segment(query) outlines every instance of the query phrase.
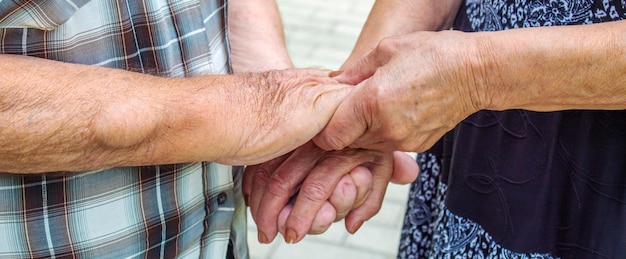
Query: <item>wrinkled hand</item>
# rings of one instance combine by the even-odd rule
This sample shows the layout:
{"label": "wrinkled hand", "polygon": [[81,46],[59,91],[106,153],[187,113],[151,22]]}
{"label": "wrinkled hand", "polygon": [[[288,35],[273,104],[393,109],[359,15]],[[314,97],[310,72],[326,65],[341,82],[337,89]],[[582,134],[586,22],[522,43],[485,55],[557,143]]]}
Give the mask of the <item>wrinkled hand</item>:
{"label": "wrinkled hand", "polygon": [[[259,231],[259,241],[263,243],[271,243],[279,230],[287,243],[298,242],[308,233],[315,234],[324,232],[332,222],[345,218],[346,229],[353,234],[363,222],[377,213],[380,208],[388,182],[409,183],[415,180],[419,170],[414,160],[403,152],[387,153],[378,151],[354,149],[327,152],[320,149],[311,142],[286,155],[259,165],[246,167],[243,190],[249,201],[250,209]],[[293,205],[288,202],[297,193],[296,199]]]}
{"label": "wrinkled hand", "polygon": [[224,89],[228,97],[224,125],[211,125],[223,131],[224,143],[228,143],[223,151],[223,155],[216,162],[235,165],[254,164],[270,160],[287,153],[304,144],[323,129],[339,104],[348,93],[351,86],[338,84],[336,80],[329,77],[329,71],[313,69],[290,69],[286,70],[243,74],[235,76],[240,80],[235,83],[236,87]]}
{"label": "wrinkled hand", "polygon": [[426,150],[462,120],[478,110],[477,102],[481,97],[475,88],[475,70],[469,57],[473,55],[468,33],[449,31],[442,32],[420,32],[389,38],[381,41],[377,47],[360,60],[344,66],[344,72],[336,77],[341,82],[352,84],[359,83],[337,109],[332,119],[322,132],[313,139],[318,146],[326,150],[338,150],[349,147],[384,150],[396,150],[422,152]]}

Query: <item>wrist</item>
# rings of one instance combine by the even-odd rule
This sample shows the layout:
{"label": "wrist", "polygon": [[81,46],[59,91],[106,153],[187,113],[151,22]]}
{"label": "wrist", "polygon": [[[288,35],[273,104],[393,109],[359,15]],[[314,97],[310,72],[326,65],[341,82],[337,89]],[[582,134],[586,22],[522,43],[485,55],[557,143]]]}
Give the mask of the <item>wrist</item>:
{"label": "wrist", "polygon": [[175,82],[168,86],[174,92],[167,96],[166,100],[162,106],[164,113],[167,114],[159,124],[161,131],[159,135],[165,140],[164,145],[160,153],[160,160],[176,160],[175,162],[217,161],[231,152],[232,140],[238,129],[232,125],[236,124],[240,114],[236,109],[242,106],[233,103],[239,76],[211,75],[191,78],[169,79]]}
{"label": "wrist", "polygon": [[477,110],[503,110],[515,108],[518,96],[510,90],[510,85],[515,81],[510,77],[514,74],[509,72],[511,62],[516,62],[513,60],[506,60],[511,57],[506,51],[508,51],[504,43],[498,42],[497,33],[491,32],[486,32],[482,33],[473,33],[474,52],[470,52],[475,57],[470,59],[476,61],[469,66],[473,85],[471,98]]}
{"label": "wrist", "polygon": [[267,125],[254,123],[255,119],[270,122],[271,115],[267,112],[272,110],[258,103],[264,103],[260,98],[259,92],[267,89],[267,73],[241,73],[232,75],[214,75],[185,79],[182,92],[184,102],[178,102],[176,108],[169,109],[175,113],[168,128],[172,129],[180,141],[180,153],[185,155],[193,161],[213,161],[228,164],[235,164],[238,157],[254,156],[255,154],[244,154],[246,150],[246,145],[257,144],[249,139],[260,129],[256,127]]}

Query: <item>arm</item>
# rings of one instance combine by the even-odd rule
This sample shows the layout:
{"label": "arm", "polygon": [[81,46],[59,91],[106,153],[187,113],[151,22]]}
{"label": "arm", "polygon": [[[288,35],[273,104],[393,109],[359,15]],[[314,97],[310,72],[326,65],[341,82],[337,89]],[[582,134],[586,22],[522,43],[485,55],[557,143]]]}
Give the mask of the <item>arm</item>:
{"label": "arm", "polygon": [[424,151],[466,117],[482,109],[502,110],[511,109],[524,109],[536,111],[554,111],[570,109],[594,109],[609,110],[626,109],[626,93],[624,86],[626,82],[626,60],[623,56],[626,42],[623,32],[626,28],[625,20],[591,25],[544,27],[480,33],[466,33],[454,31],[428,32],[418,32],[385,39],[369,54],[338,77],[339,81],[354,83],[364,80],[353,94],[343,101],[326,127],[313,141],[324,149],[340,149],[346,146],[387,150]]}
{"label": "arm", "polygon": [[626,37],[623,33],[626,29],[626,22],[620,21],[590,25],[535,28],[505,31],[494,33],[475,34],[476,50],[466,66],[471,68],[475,90],[471,98],[476,105],[475,109],[486,109],[501,110],[518,108],[536,111],[553,111],[571,109],[592,109],[609,110],[626,109],[626,51]]}
{"label": "arm", "polygon": [[[307,70],[276,71],[271,73],[247,74],[236,76],[208,76],[193,78],[171,79],[112,69],[70,64],[28,57],[0,55],[0,120],[0,171],[26,173],[57,171],[79,171],[119,166],[145,165],[197,161],[217,161],[231,164],[258,163],[284,154],[309,140],[326,122],[347,89],[339,85],[326,85],[315,87],[319,83],[332,82],[323,71]],[[279,121],[271,114],[287,114]],[[307,122],[301,118],[311,118]],[[293,141],[283,141],[289,137]]]}
{"label": "arm", "polygon": [[292,63],[286,48],[282,23],[275,0],[238,0],[229,2],[229,36],[231,48],[231,57],[235,73],[243,72],[253,72],[289,68],[293,67]]}
{"label": "arm", "polygon": [[[244,191],[250,199],[251,210],[259,229],[259,239],[265,243],[273,239],[279,227],[276,222],[295,228],[295,236],[285,236],[286,240],[295,241],[303,237],[307,232],[311,234],[324,232],[332,221],[346,217],[346,224],[351,231],[356,231],[355,225],[371,217],[378,210],[386,186],[389,180],[390,164],[386,163],[371,172],[363,167],[359,170],[358,164],[368,162],[364,157],[374,152],[345,152],[346,159],[334,161],[328,171],[332,171],[332,175],[324,176],[323,181],[324,190],[336,194],[331,197],[307,191],[301,192],[297,199],[304,200],[295,204],[298,208],[294,214],[289,213],[291,207],[285,203],[294,194],[295,186],[286,186],[281,184],[287,178],[289,183],[314,182],[315,174],[309,175],[309,170],[298,170],[314,166],[318,162],[314,158],[321,155],[307,148],[300,148],[294,152],[307,159],[299,159],[292,170],[284,170],[287,174],[273,174],[275,167],[282,162],[281,158],[256,166],[248,166],[244,179]],[[240,0],[229,2],[229,31],[231,47],[231,56],[235,72],[258,71],[272,69],[293,67],[285,46],[283,29],[275,0]],[[407,174],[397,173],[393,179],[399,181],[411,181],[418,172],[415,163],[409,158],[410,162],[405,164]],[[255,168],[264,168],[263,173],[274,175],[273,180],[266,184],[261,178],[253,183]],[[372,192],[358,191],[351,197],[348,186],[352,186],[357,190],[368,188],[371,181],[362,180],[366,176],[374,177]],[[271,188],[283,189],[287,191],[279,194],[277,198],[262,195],[266,185]],[[297,217],[297,221],[291,220],[287,223],[287,214],[291,218]],[[305,183],[303,188],[308,191],[310,184]],[[280,211],[284,217],[277,219]],[[264,209],[257,214],[258,208]],[[304,213],[302,207],[308,208]],[[355,200],[355,196],[361,198]],[[297,174],[300,178],[296,179]]]}
{"label": "arm", "polygon": [[377,0],[374,5],[363,28],[355,46],[346,62],[348,64],[355,61],[364,56],[370,51],[376,47],[380,41],[386,38],[418,31],[437,31],[447,29],[451,27],[462,0],[451,0],[447,1],[433,0],[414,0],[410,1],[402,0]]}

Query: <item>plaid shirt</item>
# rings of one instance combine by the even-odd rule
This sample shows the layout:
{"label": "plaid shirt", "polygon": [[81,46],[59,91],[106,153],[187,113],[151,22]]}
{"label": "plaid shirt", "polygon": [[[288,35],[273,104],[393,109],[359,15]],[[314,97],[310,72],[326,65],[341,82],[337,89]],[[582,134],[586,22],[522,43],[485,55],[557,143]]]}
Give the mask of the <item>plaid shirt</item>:
{"label": "plaid shirt", "polygon": [[[245,208],[240,195],[241,169],[207,162],[189,164],[117,168],[92,172],[72,173],[61,172],[33,175],[0,174],[0,258],[174,258],[225,258],[230,245],[236,258],[247,258],[245,222]],[[179,77],[206,74],[224,74],[230,71],[226,33],[226,0],[70,0],[0,1],[0,53],[26,55],[67,62],[124,69],[170,77]]]}

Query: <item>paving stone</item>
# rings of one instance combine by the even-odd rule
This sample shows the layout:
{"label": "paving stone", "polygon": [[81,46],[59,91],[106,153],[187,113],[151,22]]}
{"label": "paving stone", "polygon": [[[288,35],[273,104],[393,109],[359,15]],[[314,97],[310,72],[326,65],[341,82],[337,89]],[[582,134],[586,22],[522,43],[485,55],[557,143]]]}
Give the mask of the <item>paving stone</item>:
{"label": "paving stone", "polygon": [[399,230],[387,227],[375,225],[365,225],[356,233],[346,240],[346,245],[353,247],[356,250],[367,250],[383,254],[392,256],[396,254],[400,239]]}
{"label": "paving stone", "polygon": [[403,202],[391,201],[386,198],[378,214],[373,217],[367,222],[364,224],[377,224],[384,227],[388,227],[400,231],[402,224],[406,207],[406,202],[402,201]]}
{"label": "paving stone", "polygon": [[336,246],[322,243],[310,242],[303,243],[280,246],[272,256],[272,258],[287,258],[310,259],[330,258],[335,259],[381,259],[388,258],[388,254],[373,252],[371,250],[355,249],[354,247]]}

